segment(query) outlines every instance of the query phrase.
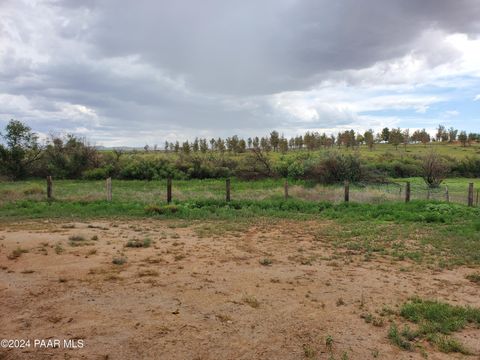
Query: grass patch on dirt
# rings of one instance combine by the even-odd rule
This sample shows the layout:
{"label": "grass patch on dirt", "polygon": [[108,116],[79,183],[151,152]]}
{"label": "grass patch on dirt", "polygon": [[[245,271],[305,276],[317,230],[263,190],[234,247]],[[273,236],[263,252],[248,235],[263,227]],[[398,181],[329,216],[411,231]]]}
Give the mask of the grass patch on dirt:
{"label": "grass patch on dirt", "polygon": [[146,238],[142,240],[136,239],[132,239],[127,242],[125,246],[127,247],[134,248],[146,248],[150,247],[152,242],[151,239],[147,238]]}
{"label": "grass patch on dirt", "polygon": [[243,297],[242,301],[246,304],[255,309],[260,307],[260,302],[252,295],[247,295]]}
{"label": "grass patch on dirt", "polygon": [[418,298],[413,298],[401,306],[399,314],[403,318],[416,325],[413,330],[406,324],[401,332],[395,323],[391,325],[388,335],[391,342],[402,349],[412,351],[419,345],[421,340],[426,340],[436,347],[439,351],[447,353],[455,353],[470,354],[470,351],[456,339],[450,336],[452,333],[457,332],[465,328],[469,325],[480,327],[480,309],[469,307],[456,306],[434,300],[425,300]]}
{"label": "grass patch on dirt", "polygon": [[69,245],[73,247],[86,246],[88,246],[94,244],[85,237],[85,236],[77,234],[78,235],[71,235],[69,238]]}
{"label": "grass patch on dirt", "polygon": [[467,279],[472,282],[480,285],[480,273],[474,273],[466,276],[466,280]]}
{"label": "grass patch on dirt", "polygon": [[125,257],[117,256],[112,259],[112,264],[117,265],[125,265],[123,264],[127,263],[127,259]]}
{"label": "grass patch on dirt", "polygon": [[26,249],[20,248],[22,247],[18,247],[12,251],[7,257],[10,260],[14,260],[18,258],[24,253],[28,253],[29,251]]}

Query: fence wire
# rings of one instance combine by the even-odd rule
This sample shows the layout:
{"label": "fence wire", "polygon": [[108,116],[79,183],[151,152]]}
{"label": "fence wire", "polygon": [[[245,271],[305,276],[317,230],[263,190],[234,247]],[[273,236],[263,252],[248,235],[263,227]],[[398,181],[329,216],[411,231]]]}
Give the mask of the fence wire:
{"label": "fence wire", "polygon": [[[130,181],[112,180],[112,200],[125,202],[132,201],[148,204],[167,200],[167,181]],[[92,201],[107,200],[108,193],[105,181],[76,181],[61,180],[53,182],[53,198],[62,201]],[[226,186],[225,181],[218,180],[183,180],[173,181],[172,194],[173,201],[187,201],[207,199],[225,200],[226,192]],[[380,203],[388,201],[405,201],[406,191],[406,181],[386,184],[349,184],[349,198],[350,202],[369,203]],[[243,181],[231,179],[231,200],[263,200],[283,198],[285,194],[284,182],[278,180],[265,182]],[[418,182],[411,182],[410,187],[411,191],[410,200],[426,200],[448,202],[462,204],[467,204],[468,194],[468,184],[442,185],[437,188],[432,189]],[[325,201],[339,203],[344,201],[345,190],[343,185],[316,185],[308,186],[304,183],[292,182],[288,187],[288,198],[315,201]],[[38,181],[15,183],[0,183],[0,203],[24,200],[44,200],[47,195],[46,183]],[[473,195],[473,206],[479,206],[478,183],[475,187]]]}

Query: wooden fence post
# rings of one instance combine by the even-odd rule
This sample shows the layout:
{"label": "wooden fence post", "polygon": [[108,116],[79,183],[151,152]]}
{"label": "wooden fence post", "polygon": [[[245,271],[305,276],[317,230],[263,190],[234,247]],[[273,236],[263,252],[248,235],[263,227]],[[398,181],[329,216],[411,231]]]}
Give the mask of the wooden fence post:
{"label": "wooden fence post", "polygon": [[230,202],[231,198],[230,196],[231,186],[230,178],[227,178],[226,181],[226,201],[229,202]]}
{"label": "wooden fence post", "polygon": [[446,184],[445,188],[445,192],[446,202],[448,203],[450,202],[449,193],[448,187]]}
{"label": "wooden fence post", "polygon": [[288,179],[285,179],[284,190],[285,201],[286,200],[287,200],[289,196],[288,187],[289,186],[288,183]]}
{"label": "wooden fence post", "polygon": [[53,198],[53,183],[52,178],[51,176],[47,176],[47,199],[50,200]]}
{"label": "wooden fence post", "polygon": [[479,199],[479,189],[477,189],[476,196],[476,207],[478,207]]}
{"label": "wooden fence post", "polygon": [[167,202],[169,205],[172,201],[172,180],[171,178],[167,178]]}
{"label": "wooden fence post", "polygon": [[410,202],[411,188],[410,182],[407,182],[406,185],[405,197],[405,201],[406,203]]}
{"label": "wooden fence post", "polygon": [[112,178],[110,177],[106,179],[106,187],[107,197],[107,201],[112,201]]}
{"label": "wooden fence post", "polygon": [[347,179],[344,183],[344,200],[345,202],[349,202],[349,182]]}
{"label": "wooden fence post", "polygon": [[468,194],[468,206],[473,206],[474,187],[474,185],[473,183],[469,183]]}

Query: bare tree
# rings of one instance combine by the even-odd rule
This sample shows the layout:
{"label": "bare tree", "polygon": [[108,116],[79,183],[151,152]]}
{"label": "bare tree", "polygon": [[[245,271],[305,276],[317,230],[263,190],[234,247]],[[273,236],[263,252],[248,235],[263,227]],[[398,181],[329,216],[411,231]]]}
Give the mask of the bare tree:
{"label": "bare tree", "polygon": [[243,159],[242,163],[236,172],[238,177],[246,179],[256,179],[260,178],[269,177],[273,175],[272,167],[267,153],[258,147],[255,147],[250,150],[248,155]]}
{"label": "bare tree", "polygon": [[121,157],[124,153],[124,150],[120,148],[117,148],[113,149],[112,153],[114,154],[116,162],[118,163]]}
{"label": "bare tree", "polygon": [[449,167],[448,166],[439,154],[434,151],[433,150],[423,158],[422,169],[422,176],[426,184],[431,188],[437,188],[445,178],[449,171]]}

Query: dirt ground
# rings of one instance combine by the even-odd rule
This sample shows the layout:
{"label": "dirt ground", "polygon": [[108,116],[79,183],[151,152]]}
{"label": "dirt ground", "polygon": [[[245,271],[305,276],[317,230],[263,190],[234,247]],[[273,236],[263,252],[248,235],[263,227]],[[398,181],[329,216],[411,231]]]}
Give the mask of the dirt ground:
{"label": "dirt ground", "polygon": [[[347,250],[340,254],[329,241],[314,236],[315,230],[323,226],[330,226],[328,222],[261,221],[230,227],[222,222],[188,222],[153,220],[124,221],[74,222],[40,221],[19,224],[0,222],[0,339],[35,339],[84,341],[84,347],[73,349],[31,346],[21,349],[0,349],[0,359],[348,359],[423,359],[421,351],[407,352],[392,345],[387,337],[391,316],[385,309],[394,310],[411,296],[440,299],[454,304],[480,306],[479,287],[464,278],[474,270],[466,268],[439,271],[409,262],[396,262],[380,257],[366,262],[363,255]],[[424,343],[429,359],[480,358],[480,330],[470,328],[454,335],[476,355],[443,354]],[[127,240],[151,238],[151,245],[145,248],[126,247]],[[368,312],[379,320],[368,324],[363,317]],[[113,259],[127,261],[123,264],[112,264]]]}

